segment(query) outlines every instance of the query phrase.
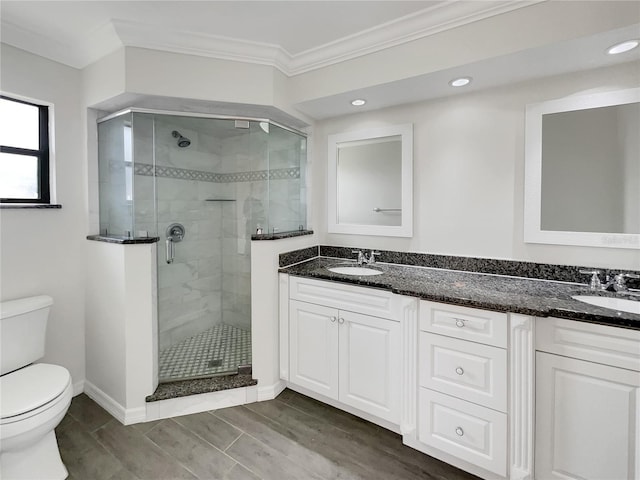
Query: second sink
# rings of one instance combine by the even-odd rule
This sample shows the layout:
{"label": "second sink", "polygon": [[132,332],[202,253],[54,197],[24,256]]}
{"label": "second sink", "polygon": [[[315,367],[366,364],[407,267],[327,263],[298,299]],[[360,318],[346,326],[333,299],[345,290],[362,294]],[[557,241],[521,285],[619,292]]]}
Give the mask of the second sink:
{"label": "second sink", "polygon": [[366,276],[379,275],[383,273],[382,271],[372,268],[353,265],[354,266],[348,265],[347,266],[341,265],[343,266],[326,267],[330,272],[337,273],[347,275]]}
{"label": "second sink", "polygon": [[622,311],[630,313],[640,314],[640,301],[619,298],[583,295],[577,295],[572,297],[573,299],[596,306],[602,307],[618,311]]}

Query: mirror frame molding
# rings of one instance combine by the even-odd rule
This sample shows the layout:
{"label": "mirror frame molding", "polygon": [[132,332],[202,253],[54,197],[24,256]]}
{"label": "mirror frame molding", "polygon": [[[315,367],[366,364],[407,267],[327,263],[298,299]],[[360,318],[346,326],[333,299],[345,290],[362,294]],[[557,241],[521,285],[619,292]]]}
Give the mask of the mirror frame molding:
{"label": "mirror frame molding", "polygon": [[524,201],[524,243],[532,243],[634,249],[640,249],[640,234],[557,231],[541,230],[542,154],[542,118],[544,114],[583,110],[594,108],[635,103],[640,103],[640,88],[627,89],[593,94],[576,96],[527,105],[526,110],[525,137]]}
{"label": "mirror frame molding", "polygon": [[[380,127],[332,135],[328,135],[328,208],[327,212],[328,228],[328,233],[337,233],[363,235],[402,237],[413,237],[413,123]],[[338,145],[347,142],[369,140],[397,135],[401,135],[401,222],[400,226],[386,226],[338,223],[337,182]]]}

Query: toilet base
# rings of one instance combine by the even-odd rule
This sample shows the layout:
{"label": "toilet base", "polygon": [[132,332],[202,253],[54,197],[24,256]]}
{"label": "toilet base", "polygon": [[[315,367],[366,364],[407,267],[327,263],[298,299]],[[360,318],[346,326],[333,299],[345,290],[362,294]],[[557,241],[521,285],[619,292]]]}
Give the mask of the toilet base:
{"label": "toilet base", "polygon": [[67,470],[62,461],[59,452],[55,432],[52,430],[38,442],[24,449],[17,451],[7,451],[0,454],[0,477],[4,480],[63,480],[67,478],[68,474]]}

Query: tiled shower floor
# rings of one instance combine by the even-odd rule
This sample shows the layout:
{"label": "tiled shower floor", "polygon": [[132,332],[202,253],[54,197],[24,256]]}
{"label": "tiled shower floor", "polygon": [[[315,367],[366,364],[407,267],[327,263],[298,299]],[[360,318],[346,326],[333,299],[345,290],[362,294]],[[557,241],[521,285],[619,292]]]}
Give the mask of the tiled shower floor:
{"label": "tiled shower floor", "polygon": [[190,378],[198,378],[237,372],[238,365],[251,365],[251,331],[224,324],[219,324],[208,330],[199,334],[188,338],[175,345],[160,351],[159,362],[159,382],[170,382]]}

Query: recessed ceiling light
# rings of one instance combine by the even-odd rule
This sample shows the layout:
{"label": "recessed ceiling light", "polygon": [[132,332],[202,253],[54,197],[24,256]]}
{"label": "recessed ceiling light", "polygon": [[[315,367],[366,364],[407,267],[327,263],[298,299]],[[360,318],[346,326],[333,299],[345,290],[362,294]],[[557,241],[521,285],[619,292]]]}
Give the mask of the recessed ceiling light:
{"label": "recessed ceiling light", "polygon": [[613,45],[607,49],[607,53],[613,55],[623,53],[631,50],[639,46],[639,40],[629,40]]}
{"label": "recessed ceiling light", "polygon": [[471,77],[461,77],[450,81],[448,85],[455,87],[460,87],[468,85],[471,81]]}
{"label": "recessed ceiling light", "polygon": [[352,100],[351,103],[354,106],[361,106],[365,104],[366,102],[366,100],[362,99],[354,99],[356,100]]}

